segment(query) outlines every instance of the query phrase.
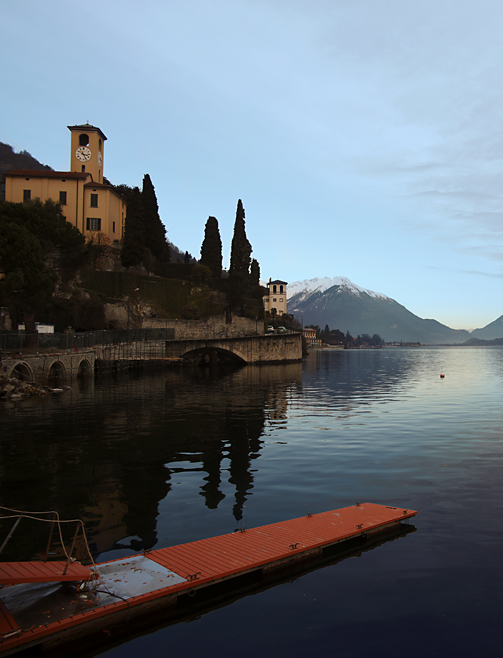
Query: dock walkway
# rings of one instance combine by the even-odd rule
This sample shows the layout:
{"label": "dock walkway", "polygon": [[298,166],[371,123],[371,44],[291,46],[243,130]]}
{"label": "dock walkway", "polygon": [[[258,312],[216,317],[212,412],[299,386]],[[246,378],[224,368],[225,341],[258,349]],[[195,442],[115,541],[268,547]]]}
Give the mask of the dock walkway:
{"label": "dock walkway", "polygon": [[4,586],[25,583],[58,582],[69,582],[82,581],[91,579],[95,576],[90,568],[84,566],[77,562],[59,561],[38,561],[16,562],[0,562],[0,584]]}
{"label": "dock walkway", "polygon": [[[268,525],[154,551],[146,555],[159,564],[184,577],[192,586],[223,580],[266,566],[276,566],[297,556],[305,556],[309,553],[363,534],[375,531],[391,523],[395,523],[416,515],[414,511],[366,503],[351,507],[298,518]],[[187,584],[180,583],[171,589],[185,589]]]}
{"label": "dock walkway", "polygon": [[[3,609],[0,638],[0,652],[13,653],[26,647],[41,644],[47,648],[70,643],[103,631],[127,620],[129,626],[133,616],[152,616],[161,609],[175,614],[182,596],[194,597],[198,591],[223,582],[231,589],[234,579],[253,572],[260,578],[276,570],[293,570],[302,559],[323,557],[325,550],[353,539],[357,540],[398,528],[405,521],[415,516],[417,511],[369,503],[359,504],[353,506],[298,518],[144,553],[95,565],[99,578],[98,591],[93,594],[92,587],[84,608],[73,590],[64,600],[60,589],[52,607],[48,605],[58,585],[41,583],[37,585],[40,605],[37,611],[29,584],[12,585],[1,590]],[[82,576],[76,580],[91,580],[97,574],[82,566]]]}

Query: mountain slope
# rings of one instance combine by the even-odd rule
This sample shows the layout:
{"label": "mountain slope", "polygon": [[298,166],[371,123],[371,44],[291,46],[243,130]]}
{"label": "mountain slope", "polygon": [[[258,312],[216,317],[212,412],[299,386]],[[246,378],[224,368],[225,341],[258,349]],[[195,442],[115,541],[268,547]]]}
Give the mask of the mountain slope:
{"label": "mountain slope", "polygon": [[13,169],[47,170],[52,170],[51,167],[42,164],[27,152],[22,150],[20,153],[15,153],[13,149],[10,145],[0,142],[0,199],[5,199],[5,182],[3,176],[4,173]]}
{"label": "mountain slope", "polygon": [[471,332],[470,337],[480,339],[489,340],[493,340],[499,338],[503,338],[503,315],[494,321],[483,328],[477,329]]}
{"label": "mountain slope", "polygon": [[365,333],[372,335],[377,332],[385,341],[421,342],[425,344],[462,343],[470,338],[470,334],[464,330],[454,330],[434,320],[420,318],[392,299],[384,295],[363,289],[345,278],[338,277],[333,279],[327,278],[296,282],[288,286],[288,311],[294,315],[302,314],[304,325],[313,324],[324,328],[326,324],[332,329],[339,329],[344,332],[348,331],[354,336]]}

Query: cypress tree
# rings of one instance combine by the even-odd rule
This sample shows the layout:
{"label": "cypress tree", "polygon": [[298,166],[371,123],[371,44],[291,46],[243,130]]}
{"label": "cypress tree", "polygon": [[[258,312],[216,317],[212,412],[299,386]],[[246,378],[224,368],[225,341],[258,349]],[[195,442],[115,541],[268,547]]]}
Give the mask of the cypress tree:
{"label": "cypress tree", "polygon": [[217,218],[210,216],[206,222],[204,239],[201,248],[201,257],[200,262],[211,269],[213,277],[220,278],[222,270],[222,245]]}
{"label": "cypress tree", "polygon": [[166,238],[166,229],[159,216],[158,205],[154,187],[149,174],[145,174],[143,179],[142,198],[144,218],[144,239],[145,247],[156,257],[158,261],[164,261],[168,262],[170,258],[170,250]]}
{"label": "cypress tree", "polygon": [[245,225],[245,212],[240,198],[238,201],[234,231],[231,247],[231,253],[229,275],[230,277],[238,275],[245,277],[249,274],[250,262],[250,256],[253,249],[246,236]]}
{"label": "cypress tree", "polygon": [[231,253],[229,273],[229,297],[228,299],[230,307],[235,309],[243,304],[249,285],[250,255],[252,251],[251,245],[246,237],[245,224],[245,212],[240,198],[238,201],[234,231],[231,247]]}
{"label": "cypress tree", "polygon": [[258,262],[256,259],[252,259],[250,269],[250,279],[251,283],[254,287],[259,285],[260,277],[260,267]]}
{"label": "cypress tree", "polygon": [[127,199],[127,213],[125,221],[123,248],[121,254],[121,261],[123,266],[128,267],[137,265],[141,263],[145,255],[144,228],[144,222],[142,196],[139,188],[135,187],[129,193]]}

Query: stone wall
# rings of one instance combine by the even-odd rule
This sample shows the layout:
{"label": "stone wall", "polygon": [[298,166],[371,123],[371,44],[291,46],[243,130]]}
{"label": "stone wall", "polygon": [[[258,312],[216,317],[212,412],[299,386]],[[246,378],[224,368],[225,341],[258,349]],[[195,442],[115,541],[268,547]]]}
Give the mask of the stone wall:
{"label": "stone wall", "polygon": [[232,322],[226,323],[226,316],[222,316],[212,316],[205,321],[201,320],[168,319],[150,318],[144,318],[142,324],[142,328],[173,328],[175,331],[175,339],[179,340],[210,339],[241,337],[264,335],[264,325],[261,319],[256,320],[251,318],[232,316]]}

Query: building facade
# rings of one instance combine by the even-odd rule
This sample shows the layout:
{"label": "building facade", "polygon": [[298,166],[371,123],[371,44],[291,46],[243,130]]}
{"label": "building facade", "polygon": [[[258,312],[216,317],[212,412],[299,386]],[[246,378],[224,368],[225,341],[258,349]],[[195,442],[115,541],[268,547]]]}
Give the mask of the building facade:
{"label": "building facade", "polygon": [[89,124],[68,126],[71,133],[71,146],[70,171],[24,170],[11,170],[5,174],[6,189],[5,196],[7,201],[18,203],[38,198],[43,202],[50,199],[60,204],[66,220],[76,227],[89,240],[105,235],[110,241],[121,241],[123,237],[126,212],[126,204],[120,195],[116,193],[112,187],[104,182],[103,176],[105,136],[100,129]]}
{"label": "building facade", "polygon": [[322,342],[321,339],[316,339],[316,330],[311,328],[304,328],[302,332],[308,346],[321,346]]}
{"label": "building facade", "polygon": [[275,315],[280,316],[287,313],[287,282],[277,280],[273,281],[270,279],[267,285],[268,290],[268,294],[263,297],[264,309],[266,312],[274,314],[272,309],[275,309]]}

